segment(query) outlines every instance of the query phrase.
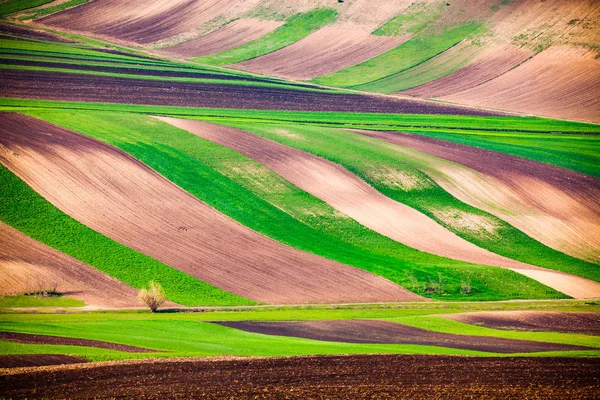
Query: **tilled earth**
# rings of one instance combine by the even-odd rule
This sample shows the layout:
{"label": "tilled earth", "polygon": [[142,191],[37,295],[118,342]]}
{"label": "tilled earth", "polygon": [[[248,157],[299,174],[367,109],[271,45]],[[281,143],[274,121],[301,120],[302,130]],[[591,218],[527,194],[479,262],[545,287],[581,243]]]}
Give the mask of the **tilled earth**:
{"label": "tilled earth", "polygon": [[464,399],[596,399],[600,396],[600,359],[542,358],[478,358],[443,356],[405,355],[358,355],[354,356],[334,356],[216,360],[199,359],[140,361],[107,364],[87,364],[23,369],[4,372],[0,376],[0,396],[10,398],[99,398],[114,397],[141,398],[195,398],[218,399],[247,398],[302,399],[390,399],[394,398],[435,399],[455,398]]}
{"label": "tilled earth", "polygon": [[0,95],[4,97],[17,98],[116,103],[195,107],[205,107],[272,110],[371,112],[390,113],[471,115],[501,115],[492,112],[413,100],[355,94],[342,94],[311,92],[279,88],[185,82],[150,80],[27,70],[18,70],[0,69]]}

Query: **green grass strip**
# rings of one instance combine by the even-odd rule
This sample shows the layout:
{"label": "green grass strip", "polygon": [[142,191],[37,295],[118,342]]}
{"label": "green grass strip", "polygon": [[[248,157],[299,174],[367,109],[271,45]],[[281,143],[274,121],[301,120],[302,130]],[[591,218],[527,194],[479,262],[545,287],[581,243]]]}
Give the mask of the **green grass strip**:
{"label": "green grass strip", "polygon": [[320,84],[331,86],[345,87],[362,90],[362,85],[372,82],[403,71],[415,66],[441,53],[482,29],[482,25],[472,22],[453,28],[446,28],[443,32],[434,34],[423,34],[415,37],[395,48],[378,56],[359,64],[312,80]]}
{"label": "green grass strip", "polygon": [[[386,196],[420,211],[463,238],[481,247],[513,259],[536,265],[585,277],[600,282],[600,270],[597,265],[574,258],[548,247],[526,235],[501,219],[458,200],[447,192],[424,173],[436,157],[425,157],[425,161],[417,156],[419,152],[406,150],[406,154],[396,151],[394,145],[358,134],[341,130],[317,127],[286,125],[275,126],[260,124],[227,123],[227,125],[237,127],[277,142],[306,151],[332,161],[341,165],[368,183]],[[435,212],[444,211],[455,213],[463,213],[481,218],[496,229],[491,233],[484,230],[475,230],[448,223]],[[398,183],[393,177],[403,176],[409,184]],[[282,136],[281,131],[290,132]]]}
{"label": "green grass strip", "polygon": [[[107,143],[126,151],[193,195],[220,211],[250,228],[296,248],[364,269],[412,289],[408,273],[414,274],[417,279],[424,283],[441,272],[446,282],[446,294],[434,296],[448,299],[463,299],[560,298],[565,296],[538,283],[513,272],[497,268],[473,265],[423,253],[382,236],[341,215],[325,203],[302,191],[265,167],[233,151],[151,118],[127,114],[28,111],[27,113]],[[468,296],[460,295],[461,280],[471,280],[475,290]],[[418,293],[426,295],[419,287],[415,287]]]}
{"label": "green grass strip", "polygon": [[48,3],[54,0],[5,0],[0,2],[0,19],[8,15],[13,13],[31,8],[37,7]]}
{"label": "green grass strip", "polygon": [[15,296],[10,296],[0,297],[0,308],[4,308],[13,307],[17,308],[50,307],[80,307],[86,304],[82,301],[78,300],[60,295],[61,296],[54,296],[48,297],[29,295],[17,295]]}
{"label": "green grass strip", "polygon": [[185,305],[221,305],[225,304],[236,305],[253,304],[253,302],[217,288],[159,262],[112,240],[78,222],[55,207],[32,189],[4,166],[0,165],[0,193],[3,200],[0,204],[0,220],[34,239],[75,258],[115,278],[136,288],[146,287],[149,281],[154,280],[162,284],[170,300]]}
{"label": "green grass strip", "polygon": [[192,59],[194,61],[214,65],[223,65],[234,64],[251,59],[276,51],[302,39],[317,30],[335,21],[337,17],[337,12],[331,9],[323,8],[318,8],[305,13],[297,14],[289,18],[285,24],[271,32],[255,40],[235,48],[211,55]]}
{"label": "green grass strip", "polygon": [[28,11],[23,17],[19,18],[20,21],[27,20],[35,19],[64,10],[68,8],[74,7],[88,2],[90,0],[72,0],[56,5],[40,9]]}

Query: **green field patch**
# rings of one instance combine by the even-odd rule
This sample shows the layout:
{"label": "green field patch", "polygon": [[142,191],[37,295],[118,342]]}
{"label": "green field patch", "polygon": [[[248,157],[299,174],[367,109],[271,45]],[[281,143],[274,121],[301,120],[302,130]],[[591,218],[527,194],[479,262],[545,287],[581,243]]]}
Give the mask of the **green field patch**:
{"label": "green field patch", "polygon": [[373,34],[379,36],[400,36],[411,33],[417,33],[423,30],[430,24],[441,16],[441,12],[445,5],[444,3],[440,3],[436,6],[427,6],[422,2],[415,2],[408,7],[402,14],[396,16],[374,31]]}
{"label": "green field patch", "polygon": [[52,6],[46,7],[41,9],[37,9],[25,12],[23,16],[19,18],[20,21],[29,20],[39,18],[51,14],[73,7],[86,3],[91,0],[70,0],[63,3]]}
{"label": "green field patch", "polygon": [[6,168],[0,165],[0,193],[3,200],[0,204],[0,220],[34,239],[96,268],[115,278],[136,288],[146,287],[149,281],[154,280],[162,284],[170,300],[183,305],[195,306],[204,305],[229,305],[253,304],[254,302],[224,291],[170,267],[118,243],[85,226],[64,213],[47,201]]}
{"label": "green field patch", "polygon": [[305,37],[319,29],[334,22],[337,17],[337,12],[331,9],[323,8],[318,8],[305,13],[297,14],[289,18],[284,25],[265,35],[255,40],[240,46],[215,54],[192,59],[197,62],[214,65],[226,65],[239,63],[251,59],[270,53],[285,47]]}
{"label": "green field patch", "polygon": [[445,51],[468,37],[477,33],[483,28],[481,24],[471,22],[452,28],[445,28],[441,33],[430,33],[417,35],[408,41],[391,50],[364,62],[340,71],[314,79],[315,83],[331,86],[337,86],[362,90],[362,85],[396,74],[413,67]]}
{"label": "green field patch", "polygon": [[20,11],[40,6],[49,3],[54,0],[4,0],[0,2],[0,19],[10,14]]}
{"label": "green field patch", "polygon": [[49,307],[81,307],[86,304],[82,301],[60,295],[52,296],[44,296],[26,295],[22,294],[20,295],[8,296],[0,297],[0,308],[26,308]]}
{"label": "green field patch", "polygon": [[[242,123],[227,123],[227,125],[234,126],[275,141],[316,155],[339,164],[364,180],[384,195],[420,211],[463,238],[481,247],[515,260],[573,274],[600,281],[600,271],[595,264],[586,262],[554,250],[531,238],[504,221],[490,214],[460,201],[447,192],[425,173],[436,158],[423,156],[418,152],[405,149],[402,153],[396,151],[394,145],[358,134],[337,129],[292,125],[273,125]],[[282,130],[288,131],[288,135],[277,134]]]}

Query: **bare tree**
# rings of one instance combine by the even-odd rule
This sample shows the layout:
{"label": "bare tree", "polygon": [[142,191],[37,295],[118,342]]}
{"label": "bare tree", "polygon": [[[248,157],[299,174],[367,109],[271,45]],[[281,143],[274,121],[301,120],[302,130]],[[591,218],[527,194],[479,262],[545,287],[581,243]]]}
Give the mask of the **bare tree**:
{"label": "bare tree", "polygon": [[148,290],[145,288],[140,290],[138,296],[150,309],[152,313],[155,313],[160,306],[166,301],[166,296],[164,291],[161,285],[154,281],[150,281]]}

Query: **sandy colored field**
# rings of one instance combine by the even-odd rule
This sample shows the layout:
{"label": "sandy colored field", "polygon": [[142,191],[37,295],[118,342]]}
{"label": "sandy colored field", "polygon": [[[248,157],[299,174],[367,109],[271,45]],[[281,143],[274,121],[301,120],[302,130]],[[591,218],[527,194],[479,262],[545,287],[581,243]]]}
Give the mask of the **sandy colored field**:
{"label": "sandy colored field", "polygon": [[455,348],[498,353],[519,353],[553,351],[584,350],[589,348],[578,346],[533,341],[517,340],[489,337],[461,335],[436,332],[426,330],[388,321],[366,320],[321,320],[317,321],[284,321],[270,322],[236,321],[214,322],[217,324],[255,333],[271,335],[297,337],[325,341],[356,343],[385,344],[409,344]]}
{"label": "sandy colored field", "polygon": [[299,80],[306,80],[333,72],[359,63],[374,57],[395,47],[406,41],[409,37],[386,37],[370,35],[370,30],[366,30],[358,25],[347,23],[342,25],[338,24],[325,27],[297,42],[273,53],[234,65],[242,69],[263,74]]}
{"label": "sandy colored field", "polygon": [[478,312],[454,314],[445,315],[444,317],[456,321],[488,327],[493,329],[527,331],[546,332],[556,332],[575,333],[600,336],[600,314],[596,313],[576,313],[529,311],[499,311],[497,312]]}
{"label": "sandy colored field", "polygon": [[394,132],[354,131],[362,134],[401,146],[394,149],[422,162],[422,169],[446,190],[459,199],[473,206],[484,210],[506,221],[542,243],[570,255],[595,262],[600,263],[600,181],[595,178],[562,168],[500,153],[420,136]]}
{"label": "sandy colored field", "polygon": [[95,363],[11,370],[0,377],[0,396],[11,398],[110,398],[131,397],[152,399],[179,398],[227,399],[234,398],[318,399],[472,399],[570,399],[591,400],[599,397],[598,380],[600,373],[600,360],[592,358],[543,358],[537,357],[495,358],[413,355],[360,355],[276,358],[251,358],[213,361],[209,359],[134,361],[113,363]]}
{"label": "sandy colored field", "polygon": [[206,282],[241,296],[265,303],[358,302],[414,300],[421,298],[389,281],[361,270],[296,250],[259,234],[234,221],[201,202],[132,157],[114,148],[78,134],[32,118],[15,114],[3,114],[1,120],[0,149],[3,163],[44,197],[60,209],[91,228],[119,242]]}
{"label": "sandy colored field", "polygon": [[[88,305],[99,307],[114,308],[136,307],[141,305],[137,297],[137,290],[75,259],[42,244],[32,239],[0,221],[0,296],[11,295],[42,289],[50,289],[56,285],[56,289],[64,295],[83,301]],[[4,148],[0,146],[0,160],[4,159]]]}
{"label": "sandy colored field", "polygon": [[140,353],[157,352],[154,350],[145,348],[102,341],[56,336],[18,333],[12,332],[0,332],[0,341],[5,341],[28,344],[44,344],[55,345],[78,346],[93,347],[125,352]]}
{"label": "sandy colored field", "polygon": [[511,45],[498,45],[490,48],[477,57],[471,62],[459,70],[447,76],[429,82],[411,89],[401,92],[402,94],[422,98],[430,98],[444,96],[475,87],[476,86],[495,78],[505,73],[526,60],[533,55],[533,51]]}
{"label": "sandy colored field", "polygon": [[[144,44],[183,34],[225,13],[235,6],[234,2],[223,0],[208,0],[204,1],[190,0],[158,0],[150,2],[142,0],[95,0],[77,7],[36,20],[44,25],[72,31],[76,31]],[[258,0],[251,0],[246,2],[250,8]]]}
{"label": "sandy colored field", "polygon": [[202,56],[227,50],[239,46],[256,39],[272,31],[283,24],[283,21],[276,21],[262,20],[255,18],[243,18],[234,21],[217,30],[203,36],[172,46],[161,49],[161,53],[172,56],[184,58],[189,58]]}
{"label": "sandy colored field", "polygon": [[475,106],[492,108],[547,116],[557,118],[600,122],[600,60],[594,59],[595,53],[585,49],[563,46],[558,46],[544,51],[518,67],[482,85],[443,97],[442,100]]}
{"label": "sandy colored field", "polygon": [[600,283],[575,276],[528,265],[496,254],[481,248],[463,239],[420,212],[410,207],[386,197],[344,168],[329,161],[313,155],[240,130],[199,121],[187,120],[165,117],[157,117],[162,120],[201,137],[232,149],[257,161],[279,174],[300,188],[320,199],[367,227],[394,240],[419,250],[463,261],[502,267],[511,269],[576,298],[591,298],[598,297],[600,290]]}

